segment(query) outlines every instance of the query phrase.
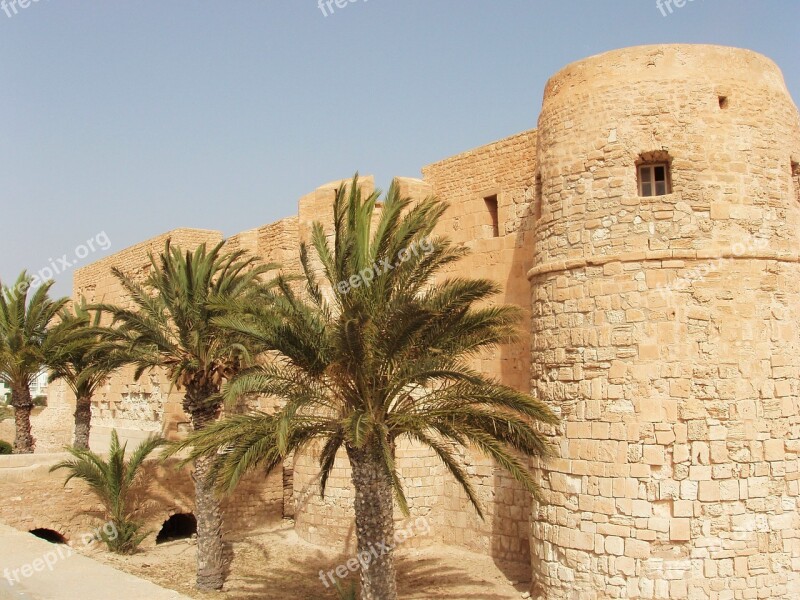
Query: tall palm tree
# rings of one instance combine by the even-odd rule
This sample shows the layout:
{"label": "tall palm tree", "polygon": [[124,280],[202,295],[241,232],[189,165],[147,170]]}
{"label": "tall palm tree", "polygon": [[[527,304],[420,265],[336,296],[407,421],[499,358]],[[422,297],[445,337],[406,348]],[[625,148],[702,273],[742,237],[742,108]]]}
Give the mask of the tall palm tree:
{"label": "tall palm tree", "polygon": [[[241,315],[218,319],[218,323],[277,351],[275,361],[246,370],[225,387],[230,400],[251,392],[283,398],[287,404],[277,413],[234,415],[192,436],[171,451],[189,448],[191,457],[214,456],[213,475],[220,490],[231,490],[245,473],[257,467],[274,469],[285,455],[319,441],[322,494],[340,448],[345,451],[352,470],[358,552],[369,556],[371,544],[394,539],[393,502],[407,515],[408,507],[395,462],[395,443],[402,438],[429,446],[460,485],[479,514],[483,512],[457,450],[471,446],[492,458],[532,493],[538,489],[522,457],[546,455],[548,448],[538,423],[556,424],[556,417],[543,403],[470,368],[470,359],[516,336],[520,311],[516,306],[492,306],[489,301],[499,288],[488,280],[455,278],[438,282],[436,276],[466,253],[444,238],[433,238],[433,229],[448,206],[432,197],[414,205],[392,186],[379,215],[375,214],[378,192],[363,200],[356,176],[347,190],[338,190],[334,205],[334,234],[332,247],[321,224],[315,223],[311,241],[324,283],[317,276],[305,244],[300,248],[306,290],[303,298],[284,281],[280,286],[282,301],[267,309],[253,304]],[[360,572],[362,600],[396,600],[394,555],[389,550]]]}
{"label": "tall palm tree", "polygon": [[45,365],[54,337],[51,329],[59,312],[68,302],[68,298],[50,299],[49,293],[54,281],[47,281],[28,297],[34,279],[23,270],[13,287],[0,286],[0,379],[11,388],[11,404],[14,409],[16,429],[14,447],[15,453],[33,453],[36,442],[31,432],[30,416],[33,406],[30,390],[30,385]]}
{"label": "tall palm tree", "polygon": [[[168,241],[159,257],[150,254],[151,270],[146,282],[140,283],[117,269],[112,270],[133,304],[132,309],[103,304],[95,307],[112,315],[112,324],[104,339],[122,345],[130,363],[136,367],[135,378],[148,369],[164,368],[173,385],[183,390],[183,409],[190,415],[194,431],[201,430],[217,419],[221,409],[220,386],[243,366],[249,358],[246,347],[240,343],[240,336],[215,324],[214,319],[226,315],[226,304],[260,293],[263,288],[261,276],[276,266],[260,264],[243,251],[223,253],[223,241],[209,250],[204,243],[191,252],[172,247]],[[197,587],[201,589],[220,589],[224,582],[222,519],[219,502],[208,477],[210,459],[200,456],[194,463],[194,473],[197,528]]]}
{"label": "tall palm tree", "polygon": [[83,298],[70,309],[64,309],[60,315],[60,338],[47,359],[50,372],[50,382],[62,379],[76,396],[76,407],[74,415],[74,449],[88,450],[91,425],[91,405],[94,394],[106,380],[110,374],[124,364],[125,358],[116,345],[103,341],[100,333],[101,327],[102,311],[91,311]]}
{"label": "tall palm tree", "polygon": [[125,457],[127,444],[120,444],[116,430],[112,430],[110,446],[107,460],[89,450],[76,448],[66,448],[73,458],[64,460],[51,467],[50,472],[62,469],[69,471],[64,485],[74,478],[83,479],[101,502],[108,518],[113,527],[110,533],[104,526],[101,535],[111,551],[121,554],[132,554],[149,533],[141,531],[142,523],[139,516],[142,496],[140,492],[146,486],[143,476],[142,464],[151,453],[165,442],[162,438],[152,436],[140,443],[126,462]]}

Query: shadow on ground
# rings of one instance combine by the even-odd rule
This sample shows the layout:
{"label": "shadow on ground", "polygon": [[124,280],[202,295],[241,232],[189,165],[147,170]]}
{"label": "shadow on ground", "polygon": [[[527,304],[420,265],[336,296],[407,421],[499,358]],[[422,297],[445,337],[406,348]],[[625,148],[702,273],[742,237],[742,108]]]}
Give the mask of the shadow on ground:
{"label": "shadow on ground", "polygon": [[[106,556],[105,561],[113,562],[115,566],[197,599],[206,600],[327,600],[339,600],[331,583],[327,588],[320,578],[320,572],[326,573],[347,562],[354,555],[311,545],[301,540],[288,524],[278,528],[233,541],[234,556],[228,580],[223,593],[203,593],[193,590],[196,547],[183,541],[170,542],[130,557],[123,558]],[[492,562],[491,558],[444,546],[404,549],[397,555],[398,587],[402,600],[515,600],[528,587],[521,583],[516,589]],[[358,573],[352,573],[342,583],[345,588],[358,579]]]}
{"label": "shadow on ground", "polygon": [[[243,600],[284,600],[288,598],[307,599],[334,599],[338,598],[332,587],[326,588],[321,580],[320,571],[325,573],[346,562],[350,555],[342,554],[333,559],[321,550],[307,554],[301,564],[276,568],[271,549],[264,543],[253,541],[244,541],[237,544],[237,553],[253,552],[259,554],[265,568],[262,573],[231,578],[227,587],[228,593]],[[424,555],[400,555],[397,561],[399,595],[404,600],[508,600],[508,594],[494,594],[486,590],[487,582],[473,576],[468,572],[449,564],[441,558]],[[341,583],[347,589],[352,581],[357,581],[358,573],[353,573]]]}

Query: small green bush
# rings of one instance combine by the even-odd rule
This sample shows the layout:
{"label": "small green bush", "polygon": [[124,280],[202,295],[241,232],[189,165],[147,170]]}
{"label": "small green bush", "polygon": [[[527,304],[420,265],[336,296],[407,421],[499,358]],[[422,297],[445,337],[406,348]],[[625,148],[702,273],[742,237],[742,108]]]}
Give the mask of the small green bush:
{"label": "small green bush", "polygon": [[33,405],[37,407],[46,407],[47,405],[47,396],[43,395],[40,395],[33,398]]}
{"label": "small green bush", "polygon": [[13,448],[11,444],[5,441],[1,440],[0,441],[0,455],[8,455],[13,453]]}

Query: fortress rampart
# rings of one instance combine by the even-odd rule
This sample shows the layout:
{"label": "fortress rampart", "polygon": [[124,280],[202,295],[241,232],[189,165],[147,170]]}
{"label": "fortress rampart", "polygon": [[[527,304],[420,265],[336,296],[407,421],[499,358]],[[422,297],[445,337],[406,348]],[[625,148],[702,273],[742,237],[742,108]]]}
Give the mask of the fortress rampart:
{"label": "fortress rampart", "polygon": [[[534,595],[548,600],[621,598],[715,600],[800,597],[800,517],[798,513],[798,453],[800,449],[800,247],[800,119],[777,67],[765,57],[745,50],[708,46],[667,45],[616,50],[569,65],[547,83],[538,127],[425,167],[421,179],[398,178],[403,191],[414,199],[434,193],[451,204],[439,231],[474,251],[449,274],[494,278],[505,290],[498,301],[515,303],[527,310],[530,335],[477,360],[474,366],[519,389],[532,390],[560,413],[563,423],[551,433],[558,456],[534,467],[541,476],[542,497],[536,502],[486,459],[464,456],[488,515],[481,522],[432,454],[413,446],[401,446],[398,459],[414,514],[429,518],[433,538],[492,555],[512,578],[532,578]],[[297,532],[310,542],[339,543],[352,537],[352,496],[346,459],[340,457],[323,501],[316,492],[317,465],[312,453],[287,459],[282,473],[264,482],[260,494],[284,505],[273,510],[295,516]],[[112,377],[93,407],[92,447],[104,449],[112,426],[129,439],[157,429],[175,437],[188,427],[178,395],[158,373],[133,384],[127,372]],[[297,216],[233,236],[227,242],[291,269],[297,266],[298,240],[307,239],[314,219],[330,226],[332,201],[337,180],[301,198]],[[144,276],[147,250],[160,251],[166,238],[184,247],[222,239],[220,232],[181,229],[166,234],[76,271],[73,294],[95,301],[126,302],[109,269],[113,266]],[[49,407],[33,422],[42,452],[61,444],[70,427],[68,394],[54,386]],[[375,185],[369,176],[361,181],[369,192]]]}

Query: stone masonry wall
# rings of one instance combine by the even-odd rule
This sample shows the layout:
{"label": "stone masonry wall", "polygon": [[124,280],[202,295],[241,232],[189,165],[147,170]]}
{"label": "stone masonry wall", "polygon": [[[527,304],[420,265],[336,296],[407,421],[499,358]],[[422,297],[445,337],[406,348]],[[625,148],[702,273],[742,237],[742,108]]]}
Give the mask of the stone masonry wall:
{"label": "stone masonry wall", "polygon": [[[536,186],[536,131],[529,131],[472,150],[423,168],[423,177],[431,192],[449,203],[450,207],[440,223],[437,233],[469,247],[472,253],[452,267],[445,277],[477,277],[496,281],[502,290],[494,302],[515,304],[525,309],[525,317],[520,324],[520,331],[524,332],[529,321],[529,285],[524,275],[533,263],[532,209]],[[507,473],[479,454],[467,453],[464,457],[485,511],[485,520],[481,520],[469,503],[461,487],[448,474],[440,473],[443,483],[441,535],[444,541],[466,547],[495,557],[499,565],[513,576],[525,579],[529,560],[529,533],[530,497]],[[475,360],[474,368],[520,390],[528,391],[530,376],[530,339],[523,334],[516,344],[506,345]],[[497,198],[497,232],[493,227],[491,210],[485,199]]]}
{"label": "stone masonry wall", "polygon": [[[181,391],[172,388],[165,373],[158,370],[144,373],[137,382],[133,378],[133,368],[125,368],[111,376],[93,399],[90,445],[95,452],[105,452],[109,445],[111,429],[116,429],[122,441],[133,447],[146,437],[155,434],[174,439],[191,429],[189,418],[183,411]],[[88,302],[106,302],[124,305],[129,300],[110,270],[115,267],[139,280],[144,279],[149,271],[148,252],[161,253],[168,238],[174,246],[192,250],[200,243],[217,244],[221,239],[220,232],[178,229],[127,249],[76,271],[73,298],[85,297]],[[224,504],[226,534],[236,534],[282,518],[283,496],[282,472],[278,471],[266,478],[258,473],[250,476]],[[48,388],[48,407],[32,421],[38,441],[37,452],[58,451],[71,441],[75,398],[60,382]],[[62,533],[85,526],[87,520],[75,508],[87,506],[85,502],[75,502],[74,494],[82,494],[80,483],[70,487],[65,497],[56,482],[34,469],[34,473],[22,476],[33,485],[30,495],[17,491],[15,497],[43,497],[58,507],[53,512],[45,511],[29,518],[38,521],[47,518],[63,520]],[[154,473],[156,503],[148,519],[157,530],[170,513],[193,510],[193,486],[187,471],[156,469]],[[235,249],[241,248],[272,260],[280,260],[296,228],[295,220],[290,219],[235,237],[230,245]],[[12,517],[5,522],[16,525]]]}
{"label": "stone masonry wall", "polygon": [[[102,506],[83,481],[74,480],[64,486],[65,472],[48,473],[50,466],[70,456],[66,454],[36,454],[0,457],[0,495],[4,500],[0,505],[0,521],[24,531],[41,528],[54,530],[73,542],[78,542],[83,534],[93,531],[105,521]],[[144,547],[154,546],[155,536],[169,517],[177,513],[191,513],[194,509],[194,490],[189,470],[177,468],[177,461],[169,461],[165,466],[152,460],[145,463],[143,478],[148,484],[141,516],[146,530],[154,532],[144,541]],[[278,472],[266,479],[260,474],[249,475],[231,496],[224,499],[222,503],[226,535],[229,539],[238,537],[280,520],[282,499]]]}

